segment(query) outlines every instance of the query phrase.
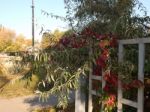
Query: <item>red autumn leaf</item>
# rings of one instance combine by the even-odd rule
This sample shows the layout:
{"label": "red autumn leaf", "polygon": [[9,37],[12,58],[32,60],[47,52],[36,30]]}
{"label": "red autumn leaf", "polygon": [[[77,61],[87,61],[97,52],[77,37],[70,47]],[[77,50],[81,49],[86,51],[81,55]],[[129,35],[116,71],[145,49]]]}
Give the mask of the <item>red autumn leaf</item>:
{"label": "red autumn leaf", "polygon": [[65,37],[61,39],[60,40],[59,42],[63,45],[66,46],[68,46],[69,42],[70,44],[70,39]]}
{"label": "red autumn leaf", "polygon": [[108,84],[107,83],[103,89],[105,92],[109,92],[110,90],[110,88]]}
{"label": "red autumn leaf", "polygon": [[109,46],[110,44],[109,40],[102,40],[99,44],[100,48],[103,49]]}
{"label": "red autumn leaf", "polygon": [[122,84],[122,88],[126,90],[129,90],[131,88],[130,84]]}
{"label": "red autumn leaf", "polygon": [[101,76],[102,74],[102,72],[101,67],[97,66],[93,69],[93,74],[97,76]]}
{"label": "red autumn leaf", "polygon": [[106,66],[105,60],[100,57],[96,60],[96,64],[101,67],[103,68],[107,67]]}
{"label": "red autumn leaf", "polygon": [[111,78],[111,82],[112,86],[117,87],[118,85],[118,78],[116,76],[112,76]]}
{"label": "red autumn leaf", "polygon": [[107,71],[104,75],[104,77],[103,77],[105,81],[109,81],[110,79],[110,75]]}
{"label": "red autumn leaf", "polygon": [[104,35],[98,34],[95,33],[95,37],[100,40],[102,40],[106,38],[108,36]]}
{"label": "red autumn leaf", "polygon": [[71,47],[74,48],[79,48],[79,46],[76,42],[72,42],[74,43],[71,43]]}
{"label": "red autumn leaf", "polygon": [[95,32],[95,36],[97,39],[101,39],[101,36],[103,35],[97,34]]}
{"label": "red autumn leaf", "polygon": [[117,87],[118,85],[118,79],[117,75],[116,75],[111,72],[109,73],[108,71],[105,75],[104,73],[104,80],[110,84],[112,85],[110,86]]}
{"label": "red autumn leaf", "polygon": [[114,36],[110,41],[110,46],[112,47],[116,47],[117,45],[117,40]]}
{"label": "red autumn leaf", "polygon": [[108,61],[109,55],[109,50],[108,49],[104,49],[101,55],[101,58],[106,61],[107,59]]}
{"label": "red autumn leaf", "polygon": [[82,39],[78,40],[80,39],[77,40],[77,38],[73,38],[70,43],[72,44],[70,44],[72,48],[80,48],[84,47],[87,43],[86,39]]}
{"label": "red autumn leaf", "polygon": [[108,99],[105,101],[105,103],[107,107],[111,107],[115,106],[116,98],[116,96],[114,95],[109,95]]}
{"label": "red autumn leaf", "polygon": [[81,32],[81,36],[82,35],[89,37],[96,35],[95,34],[90,28],[86,28]]}
{"label": "red autumn leaf", "polygon": [[133,80],[130,84],[131,87],[138,88],[143,86],[144,85],[142,81],[138,80]]}

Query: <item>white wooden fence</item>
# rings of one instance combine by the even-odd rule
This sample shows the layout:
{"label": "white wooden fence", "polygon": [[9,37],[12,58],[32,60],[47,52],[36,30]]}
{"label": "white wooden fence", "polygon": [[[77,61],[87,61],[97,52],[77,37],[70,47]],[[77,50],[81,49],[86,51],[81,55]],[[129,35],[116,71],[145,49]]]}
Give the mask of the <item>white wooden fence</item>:
{"label": "white wooden fence", "polygon": [[[150,43],[150,38],[138,38],[136,39],[120,40],[119,41],[119,60],[120,62],[123,61],[123,53],[124,55],[123,50],[124,49],[123,45],[136,44],[138,44],[138,49],[139,47],[138,52],[139,50],[138,55],[138,79],[142,81],[143,83],[144,81],[144,68],[145,52],[145,43]],[[137,108],[137,112],[143,112],[144,110],[144,89],[143,87],[139,88],[138,89],[137,102],[136,102],[123,98],[123,93],[120,82],[119,81],[118,94],[118,112],[122,112],[123,110],[122,111],[123,104],[136,108]]]}
{"label": "white wooden fence", "polygon": [[[144,81],[144,67],[145,51],[145,45],[146,43],[150,43],[150,38],[136,38],[138,39],[133,39],[121,40],[117,41],[119,42],[119,47],[118,56],[119,60],[118,60],[119,62],[123,61],[123,57],[124,45],[126,45],[137,44],[139,49],[138,60],[138,79],[142,81],[143,83]],[[137,112],[143,112],[144,110],[144,88],[142,87],[138,89],[137,102],[133,101],[132,101],[128,99],[123,98],[123,92],[121,87],[121,83],[119,81],[118,90],[118,112],[122,112],[123,110],[123,104],[136,108],[137,108]],[[102,79],[103,75],[101,76],[94,76],[91,70],[91,74],[89,76],[89,90],[88,107],[88,112],[92,112],[93,107],[92,102],[92,95],[100,96],[99,95],[96,91],[92,90],[92,81],[93,79],[97,80],[101,80],[102,82],[102,88],[104,87],[105,83],[106,82]],[[81,106],[77,105],[75,106],[76,110],[80,108],[82,108],[82,112],[85,112],[85,102],[84,105],[79,105]],[[78,100],[80,99],[76,99],[76,102],[82,102]],[[79,93],[75,95],[81,94]],[[75,111],[78,112],[80,111]]]}

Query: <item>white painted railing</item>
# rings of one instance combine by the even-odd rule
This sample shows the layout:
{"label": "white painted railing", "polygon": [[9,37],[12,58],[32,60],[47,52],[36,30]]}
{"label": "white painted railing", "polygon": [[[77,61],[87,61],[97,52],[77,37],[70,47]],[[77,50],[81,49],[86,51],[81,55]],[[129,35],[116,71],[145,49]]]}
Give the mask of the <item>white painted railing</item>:
{"label": "white painted railing", "polygon": [[[144,81],[144,66],[145,50],[145,43],[150,43],[150,38],[136,38],[138,39],[133,39],[121,40],[117,41],[119,42],[119,51],[118,56],[119,60],[118,60],[119,62],[123,61],[123,55],[124,45],[137,44],[138,44],[139,48],[138,61],[138,79],[142,81],[143,83]],[[137,108],[137,112],[143,112],[144,100],[144,88],[142,88],[142,87],[138,89],[137,102],[132,101],[128,99],[123,98],[123,93],[121,85],[121,82],[119,82],[118,89],[118,112],[122,112],[123,110],[123,104],[136,108]],[[89,77],[89,89],[88,106],[88,112],[92,112],[93,107],[92,102],[92,95],[100,96],[101,95],[96,92],[97,91],[92,90],[92,82],[93,78],[94,80],[98,80],[102,81],[102,89],[105,85],[105,82],[102,77],[103,77],[103,73],[102,72],[102,76],[96,76],[91,73],[93,73],[91,69],[91,71]],[[81,106],[85,106],[85,104],[83,105],[79,104],[81,105],[76,105],[75,109],[76,108],[86,108]],[[78,110],[80,109],[76,109],[77,111],[75,112],[79,112]],[[84,112],[85,112],[85,110],[81,111]],[[75,95],[81,94],[79,93]],[[80,103],[75,103],[78,104]],[[79,102],[79,99],[78,100]]]}
{"label": "white painted railing", "polygon": [[[138,44],[139,49],[138,58],[138,80],[142,80],[140,81],[144,82],[144,67],[145,51],[145,43],[150,43],[150,38],[139,38],[135,39],[131,39],[123,40],[119,40],[119,62],[123,61],[123,52],[124,48],[123,45],[136,44]],[[123,98],[123,93],[120,81],[119,83],[118,90],[118,112],[122,112],[123,110],[123,104],[136,108],[137,108],[137,112],[143,112],[144,108],[143,109],[144,105],[144,89],[143,87],[139,88],[138,89],[137,102],[136,102]]]}
{"label": "white painted railing", "polygon": [[92,101],[92,97],[93,95],[97,96],[101,96],[102,95],[97,92],[98,91],[92,90],[92,81],[93,79],[98,81],[102,81],[102,89],[104,86],[105,82],[106,81],[102,80],[103,75],[101,76],[96,76],[92,74],[90,74],[89,81],[89,88],[90,86],[89,91],[89,95],[88,108],[88,112],[92,112],[93,108]]}

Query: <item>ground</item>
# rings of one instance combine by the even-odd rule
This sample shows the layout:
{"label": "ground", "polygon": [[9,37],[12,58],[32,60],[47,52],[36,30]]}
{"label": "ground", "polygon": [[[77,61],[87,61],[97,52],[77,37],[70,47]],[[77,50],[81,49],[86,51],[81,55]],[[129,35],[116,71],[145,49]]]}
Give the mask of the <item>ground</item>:
{"label": "ground", "polygon": [[33,109],[43,107],[49,106],[53,106],[56,105],[56,98],[54,96],[49,99],[48,102],[43,103],[39,101],[39,100],[38,96],[27,96],[23,97],[19,97],[10,99],[6,99],[2,98],[0,100],[0,112],[11,112],[9,111],[14,112],[31,112]]}
{"label": "ground", "polygon": [[[37,108],[41,108],[55,106],[57,103],[57,98],[55,96],[51,96],[48,100],[48,102],[43,102],[39,101],[39,99],[38,95],[33,95],[29,96],[19,97],[8,99],[4,98],[0,98],[0,112],[33,112],[31,111]],[[73,102],[74,100],[74,93],[71,95],[72,99],[70,102]]]}

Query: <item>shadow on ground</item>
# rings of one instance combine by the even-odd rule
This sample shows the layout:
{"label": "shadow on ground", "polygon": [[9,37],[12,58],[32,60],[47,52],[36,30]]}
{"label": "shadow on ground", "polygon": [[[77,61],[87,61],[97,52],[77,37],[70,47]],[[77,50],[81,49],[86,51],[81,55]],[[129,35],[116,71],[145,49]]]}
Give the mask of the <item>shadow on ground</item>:
{"label": "shadow on ground", "polygon": [[39,96],[36,96],[31,98],[26,98],[24,101],[24,103],[26,103],[33,107],[35,106],[38,107],[42,107],[51,106],[55,106],[57,103],[57,97],[53,96],[50,96],[47,100],[47,102],[45,99],[43,103],[40,99],[39,101]]}
{"label": "shadow on ground", "polygon": [[[36,108],[37,108],[52,107],[57,105],[58,101],[58,98],[55,96],[49,96],[51,97],[47,98],[47,102],[45,99],[43,103],[43,101],[39,99],[39,96],[36,96],[32,97],[34,96],[26,98],[25,98],[23,102],[24,103],[30,106],[30,107],[32,107],[27,110],[30,111],[30,112]],[[75,94],[73,91],[70,95],[70,98],[69,103],[71,103],[75,101]]]}

